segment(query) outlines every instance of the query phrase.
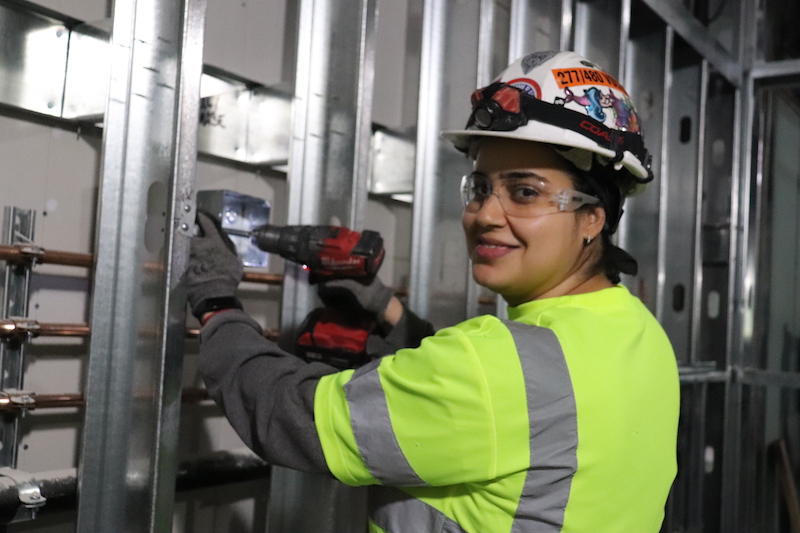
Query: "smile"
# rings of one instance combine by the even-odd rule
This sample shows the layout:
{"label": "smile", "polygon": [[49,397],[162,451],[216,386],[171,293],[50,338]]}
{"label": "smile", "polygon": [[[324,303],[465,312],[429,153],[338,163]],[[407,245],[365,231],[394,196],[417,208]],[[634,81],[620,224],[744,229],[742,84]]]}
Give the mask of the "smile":
{"label": "smile", "polygon": [[518,247],[486,239],[479,239],[474,251],[476,258],[489,259],[496,259],[504,256],[510,253]]}

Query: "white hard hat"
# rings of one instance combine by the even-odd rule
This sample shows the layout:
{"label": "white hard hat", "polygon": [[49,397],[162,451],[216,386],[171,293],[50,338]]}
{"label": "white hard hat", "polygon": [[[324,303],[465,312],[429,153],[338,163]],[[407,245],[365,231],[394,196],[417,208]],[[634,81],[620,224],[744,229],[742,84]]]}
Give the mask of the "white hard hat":
{"label": "white hard hat", "polygon": [[654,178],[650,169],[650,156],[644,145],[639,120],[629,96],[621,84],[599,67],[582,56],[570,51],[534,52],[517,60],[501,73],[490,86],[474,91],[472,98],[473,111],[465,129],[442,132],[459,150],[467,152],[474,137],[491,136],[535,141],[565,147],[560,152],[579,167],[590,167],[593,159],[604,165],[613,165],[616,170],[626,169],[637,185],[635,193]]}

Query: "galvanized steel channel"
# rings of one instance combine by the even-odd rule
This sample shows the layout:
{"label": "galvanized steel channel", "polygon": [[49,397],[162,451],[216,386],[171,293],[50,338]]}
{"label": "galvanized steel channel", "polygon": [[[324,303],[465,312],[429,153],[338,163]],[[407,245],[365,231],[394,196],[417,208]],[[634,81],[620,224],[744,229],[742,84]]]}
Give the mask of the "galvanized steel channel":
{"label": "galvanized steel channel", "polygon": [[762,80],[771,82],[790,83],[797,84],[800,80],[800,59],[789,59],[785,60],[777,61],[767,63],[761,62],[754,64],[749,72],[750,78],[754,80]]}
{"label": "galvanized steel channel", "polygon": [[437,328],[458,323],[466,317],[468,267],[460,221],[462,210],[459,191],[460,177],[471,169],[471,162],[440,136],[442,129],[463,129],[470,112],[469,97],[476,83],[478,70],[478,54],[475,36],[480,33],[480,3],[467,3],[450,0],[426,0],[424,13],[420,77],[411,259],[409,306],[416,312],[432,321]]}
{"label": "galvanized steel channel", "polygon": [[[6,263],[2,308],[2,318],[27,317],[29,300],[31,270],[32,264],[16,264]],[[25,364],[25,341],[18,339],[10,339],[0,342],[0,387],[3,391],[12,390],[22,390],[24,382]],[[4,244],[33,244],[35,229],[35,211],[8,206],[4,209]],[[0,466],[16,468],[19,438],[19,417],[14,415],[1,417],[0,426]]]}
{"label": "galvanized steel channel", "polygon": [[706,152],[708,92],[709,88],[709,66],[707,60],[702,60],[700,67],[699,96],[699,108],[697,118],[697,157],[694,206],[693,261],[693,282],[691,305],[691,317],[689,333],[688,364],[698,363],[699,353],[700,326],[703,313],[703,285],[704,279],[703,256],[703,226],[704,192],[706,175],[705,166]]}
{"label": "galvanized steel channel", "polygon": [[[117,530],[124,524],[124,531],[165,531],[172,526],[185,313],[184,275],[193,220],[193,185],[198,115],[205,0],[190,0],[176,4],[155,0],[126,0],[115,4],[111,54],[112,70],[104,132],[100,212],[97,230],[97,261],[94,278],[89,370],[86,388],[87,402],[79,471],[78,530],[87,533]],[[145,263],[163,264],[163,270],[146,269]],[[155,336],[140,333],[147,330],[160,332]]]}
{"label": "galvanized steel channel", "polygon": [[[478,35],[478,59],[477,64],[476,87],[483,87],[488,85],[496,74],[493,70],[493,60],[495,48],[495,16],[497,9],[495,0],[480,0],[480,19]],[[465,316],[471,318],[479,315],[479,300],[481,288],[475,281],[471,273],[471,260],[468,264]]]}
{"label": "galvanized steel channel", "polygon": [[559,50],[572,50],[575,45],[575,18],[576,0],[562,0],[561,11],[561,22],[560,43]]}
{"label": "galvanized steel channel", "polygon": [[[297,55],[292,134],[289,162],[288,224],[332,224],[360,228],[363,224],[369,178],[369,168],[377,0],[302,0],[299,9]],[[283,468],[274,468],[268,516],[270,530],[318,533],[360,531],[366,520],[366,491],[345,486],[329,478],[302,473]],[[308,285],[307,273],[299,266],[287,263],[282,296],[282,329],[285,346],[292,345],[296,329],[314,306],[314,288]],[[310,501],[314,501],[314,513],[302,511]]]}
{"label": "galvanized steel channel", "polygon": [[[564,45],[572,39],[572,23],[571,16],[573,0],[511,0],[509,58],[510,62],[528,53],[540,51],[565,49]],[[565,21],[565,14],[569,14],[569,18]]]}
{"label": "galvanized steel channel", "polygon": [[738,60],[733,57],[722,46],[684,5],[676,0],[641,0],[694,48],[700,55],[706,59],[735,86],[739,87],[743,78],[743,72]]}
{"label": "galvanized steel channel", "polygon": [[[764,130],[756,132],[755,86],[753,77],[746,74],[756,61],[757,35],[752,30],[752,21],[757,20],[757,0],[742,0],[740,14],[740,48],[738,56],[740,67],[745,74],[736,96],[736,125],[733,150],[738,156],[733,159],[729,262],[730,266],[728,324],[726,368],[742,369],[754,347],[753,341],[755,282],[759,250],[757,222],[760,218],[761,174],[759,137],[763,140]],[[723,430],[723,454],[720,517],[720,531],[743,532],[748,525],[742,518],[742,441],[742,437],[748,429],[743,425],[744,385],[740,379],[728,381],[725,393],[725,408]]]}
{"label": "galvanized steel channel", "polygon": [[666,25],[657,24],[643,32],[644,22],[633,18],[641,16],[632,12],[630,24],[639,26],[638,34],[631,37],[625,48],[625,60],[620,59],[620,69],[627,72],[623,82],[635,104],[645,133],[645,142],[653,154],[652,169],[655,177],[643,193],[626,201],[625,214],[621,220],[618,238],[620,246],[632,254],[639,262],[639,270],[636,276],[623,278],[623,282],[653,313],[657,312],[660,295],[660,278],[664,227],[660,222],[662,191],[665,179],[663,156],[664,123],[666,116],[665,88],[669,80],[670,70],[667,65],[671,57],[671,48],[668,43],[669,35]]}
{"label": "galvanized steel channel", "polygon": [[[111,47],[107,31],[31,4],[0,3],[0,32],[4,37],[3,59],[0,63],[0,103],[20,110],[67,121],[86,131],[86,124],[103,122],[108,94]],[[203,113],[198,134],[198,150],[206,155],[256,166],[284,165],[288,159],[291,100],[288,94],[262,86],[210,66],[202,77]]]}
{"label": "galvanized steel channel", "polygon": [[[701,75],[700,62],[690,61],[684,64],[678,63],[679,57],[671,55],[669,76],[666,87],[664,150],[662,154],[662,193],[661,217],[663,245],[662,266],[663,291],[657,315],[670,338],[680,364],[690,364],[692,310],[695,265],[694,240],[697,217],[696,208],[699,138]],[[672,48],[678,46],[680,41],[672,40]]]}
{"label": "galvanized steel channel", "polygon": [[436,177],[439,165],[439,133],[442,129],[439,104],[444,63],[444,34],[446,26],[447,0],[425,0],[424,4],[417,129],[412,236],[408,302],[411,309],[423,318],[430,317],[429,295],[432,289],[431,280],[433,265],[433,251],[432,237],[435,220]]}

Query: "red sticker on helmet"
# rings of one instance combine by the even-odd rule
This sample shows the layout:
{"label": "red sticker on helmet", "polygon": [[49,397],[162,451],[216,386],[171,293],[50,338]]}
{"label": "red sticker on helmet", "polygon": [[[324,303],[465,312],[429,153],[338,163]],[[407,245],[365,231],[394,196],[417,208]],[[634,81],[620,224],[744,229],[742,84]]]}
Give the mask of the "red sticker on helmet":
{"label": "red sticker on helmet", "polygon": [[551,70],[559,87],[563,89],[569,87],[583,85],[600,85],[610,87],[620,91],[626,95],[627,93],[620,83],[611,76],[603,71],[586,68],[575,68],[571,69],[559,69]]}
{"label": "red sticker on helmet", "polygon": [[541,90],[539,84],[535,81],[531,79],[525,78],[520,78],[509,81],[505,84],[512,86],[537,99],[541,99]]}

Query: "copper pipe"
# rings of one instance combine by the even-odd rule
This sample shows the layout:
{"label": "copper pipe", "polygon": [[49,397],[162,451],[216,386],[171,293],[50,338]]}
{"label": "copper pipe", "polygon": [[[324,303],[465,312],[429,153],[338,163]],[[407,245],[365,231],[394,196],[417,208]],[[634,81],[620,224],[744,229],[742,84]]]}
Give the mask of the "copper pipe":
{"label": "copper pipe", "polygon": [[[32,410],[77,407],[83,407],[85,403],[85,396],[81,393],[70,393],[48,394],[24,393],[24,401],[14,401],[14,397],[22,397],[22,393],[10,394],[0,392],[0,412],[11,412],[25,410]],[[211,399],[206,389],[197,387],[190,387],[182,390],[181,399],[183,404],[196,404]],[[136,393],[135,399],[148,399],[153,397],[152,393]]]}
{"label": "copper pipe", "polygon": [[64,337],[87,337],[90,333],[90,327],[86,324],[79,324],[41,323],[37,321],[21,318],[9,318],[5,319],[0,319],[0,338],[14,337],[19,338],[27,338],[43,336]]}
{"label": "copper pipe", "polygon": [[[63,393],[59,394],[33,394],[31,395],[35,402],[33,409],[39,409],[61,408],[70,407],[82,407],[85,403],[83,394],[77,393]],[[14,410],[12,407],[7,410]],[[4,407],[0,406],[0,410]]]}
{"label": "copper pipe", "polygon": [[249,270],[244,270],[242,281],[267,284],[272,285],[283,285],[283,276],[281,275]]}
{"label": "copper pipe", "polygon": [[[88,337],[91,333],[90,325],[77,323],[73,324],[67,323],[42,323],[25,319],[11,319],[0,319],[0,338],[9,337],[38,337],[42,336],[53,337]],[[279,330],[265,330],[264,336],[271,340],[277,340],[280,334]],[[195,338],[199,336],[199,328],[186,328],[186,336],[190,338]]]}
{"label": "copper pipe", "polygon": [[90,327],[86,324],[73,324],[65,323],[61,324],[57,323],[39,323],[39,331],[37,336],[68,337],[88,337],[90,334]]}
{"label": "copper pipe", "polygon": [[[90,268],[94,267],[94,256],[90,254],[48,250],[28,245],[0,245],[0,260],[16,263],[23,263],[33,261],[44,264],[52,264]],[[255,270],[244,270],[242,281],[272,285],[283,285],[283,274],[273,274]],[[163,265],[156,263],[145,263],[144,267],[149,271],[158,271],[163,269]],[[408,289],[396,288],[394,293],[399,297],[407,296]]]}
{"label": "copper pipe", "polygon": [[58,251],[50,251],[40,248],[28,245],[0,245],[0,260],[16,263],[34,261],[41,263],[55,264],[90,268],[93,267],[94,258],[91,254],[87,254]]}
{"label": "copper pipe", "polygon": [[50,251],[44,250],[40,262],[45,263],[55,264],[80,267],[93,268],[94,264],[94,256],[90,254],[84,254],[60,251]]}
{"label": "copper pipe", "polygon": [[[283,285],[283,275],[276,274],[272,274],[256,270],[244,270],[242,278],[242,281],[272,285]],[[144,266],[145,270],[149,272],[159,272],[163,270],[163,265],[156,263],[145,263]]]}
{"label": "copper pipe", "polygon": [[[94,267],[94,255],[60,251],[52,251],[28,245],[0,245],[0,260],[15,263],[25,263],[33,261],[43,264],[54,264],[90,268]],[[276,285],[282,285],[284,276],[251,270],[246,270],[243,275],[243,281]],[[145,268],[150,271],[158,271],[163,269],[163,265],[156,263],[146,263]]]}

